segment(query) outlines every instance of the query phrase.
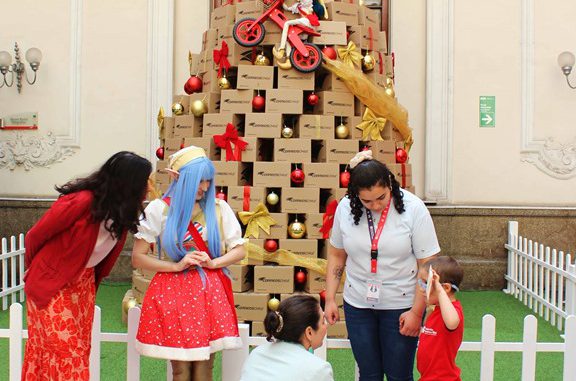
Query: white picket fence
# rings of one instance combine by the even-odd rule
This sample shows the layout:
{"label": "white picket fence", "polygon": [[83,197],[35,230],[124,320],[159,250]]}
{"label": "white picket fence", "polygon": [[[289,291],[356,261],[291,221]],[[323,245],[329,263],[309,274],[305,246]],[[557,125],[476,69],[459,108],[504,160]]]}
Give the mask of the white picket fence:
{"label": "white picket fence", "polygon": [[[565,318],[565,334],[564,343],[537,343],[537,317],[530,315],[524,318],[523,342],[495,342],[496,320],[492,315],[484,315],[482,322],[482,336],[480,342],[463,342],[459,351],[481,352],[480,381],[490,381],[494,379],[494,358],[496,352],[522,352],[522,381],[534,381],[536,369],[536,352],[563,352],[564,357],[563,374],[563,381],[574,381],[576,377],[576,315]],[[128,333],[101,333],[101,308],[96,307],[94,319],[90,365],[91,380],[100,380],[100,364],[101,342],[121,342],[127,344],[127,380],[136,381],[140,379],[140,357],[134,346],[140,315],[140,309],[136,307],[128,311]],[[27,337],[27,330],[23,330],[23,306],[16,302],[10,306],[10,325],[8,329],[0,329],[0,338],[9,338],[9,381],[19,381],[21,376],[23,339]],[[249,354],[249,347],[265,344],[265,337],[249,337],[249,325],[239,323],[239,331],[244,345],[241,349],[222,352],[222,381],[238,381],[241,369]],[[316,350],[315,354],[326,360],[327,349],[340,349],[351,348],[347,339],[327,339],[322,347]],[[171,381],[171,371],[168,365],[167,379]],[[557,374],[560,370],[550,370]],[[356,381],[359,374],[356,370]]]}
{"label": "white picket fence", "polygon": [[11,297],[11,303],[24,302],[24,284],[23,280],[24,270],[24,255],[25,251],[24,244],[24,234],[20,234],[17,241],[15,236],[10,236],[10,246],[8,246],[8,240],[2,237],[1,244],[0,263],[1,273],[0,298],[2,301],[2,310],[7,310],[9,303]]}
{"label": "white picket fence", "polygon": [[538,243],[518,235],[518,223],[511,220],[508,224],[508,242],[505,246],[508,251],[508,265],[506,277],[507,287],[504,291],[512,295],[560,330],[562,330],[565,319],[571,315],[576,315],[576,264],[572,262],[571,255]]}

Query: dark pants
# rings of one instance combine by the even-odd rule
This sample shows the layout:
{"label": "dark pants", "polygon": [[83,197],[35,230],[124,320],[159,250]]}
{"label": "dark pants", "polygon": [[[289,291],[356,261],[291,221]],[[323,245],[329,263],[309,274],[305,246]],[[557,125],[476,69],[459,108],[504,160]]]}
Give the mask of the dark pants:
{"label": "dark pants", "polygon": [[344,311],[347,330],[354,356],[360,371],[360,381],[382,381],[385,374],[388,381],[413,381],[413,367],[418,338],[401,335],[399,331],[399,316],[409,309],[387,310],[363,309],[354,307],[344,302]]}

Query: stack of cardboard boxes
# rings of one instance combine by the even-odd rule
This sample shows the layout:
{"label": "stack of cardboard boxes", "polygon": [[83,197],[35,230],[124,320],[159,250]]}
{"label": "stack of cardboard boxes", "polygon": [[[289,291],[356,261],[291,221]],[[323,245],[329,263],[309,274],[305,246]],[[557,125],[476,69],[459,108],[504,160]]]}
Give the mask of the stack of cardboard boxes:
{"label": "stack of cardboard boxes", "polygon": [[[272,47],[280,42],[281,29],[269,20],[265,22],[266,38],[257,48],[245,48],[236,43],[232,35],[234,22],[245,17],[258,17],[264,10],[262,1],[243,1],[236,4],[226,4],[216,8],[212,14],[210,28],[203,34],[203,50],[192,57],[191,73],[203,77],[202,93],[174,96],[174,101],[184,105],[184,114],[164,117],[164,133],[163,142],[166,160],[158,161],[156,179],[159,190],[165,191],[169,184],[169,176],[162,172],[170,155],[186,145],[203,146],[218,171],[215,183],[217,190],[226,194],[228,203],[236,211],[253,211],[258,203],[265,203],[276,223],[268,234],[260,230],[258,239],[250,238],[251,243],[264,247],[267,240],[274,240],[278,248],[288,250],[297,255],[310,258],[326,258],[326,247],[320,230],[327,204],[333,199],[341,199],[347,191],[340,183],[340,174],[353,156],[367,145],[372,149],[375,157],[389,165],[406,188],[412,188],[410,164],[402,166],[395,163],[395,150],[400,138],[391,125],[387,125],[381,136],[386,140],[361,142],[361,131],[355,128],[362,120],[364,108],[338,77],[321,68],[311,73],[301,73],[294,69],[284,70],[274,65],[260,66],[252,64],[257,55],[264,54],[273,65]],[[252,323],[252,335],[264,334],[263,323],[271,296],[282,300],[298,292],[305,292],[318,297],[325,287],[324,275],[301,268],[268,264],[261,261],[250,260],[230,267],[232,274],[238,320]],[[355,0],[346,2],[326,1],[329,19],[322,20],[318,30],[322,35],[311,40],[321,47],[333,44],[335,49],[344,47],[352,40],[364,54],[370,52],[376,60],[376,68],[365,74],[378,83],[385,84],[387,76],[392,78],[392,63],[386,49],[386,36],[380,29],[378,12],[359,6]],[[247,145],[239,161],[227,161],[226,151],[216,146],[212,137],[225,133],[228,122],[233,124]],[[229,90],[218,87],[218,68],[213,61],[213,50],[222,48],[222,41],[227,42],[231,67],[225,75],[231,84]],[[152,274],[135,270],[133,292],[140,302]],[[288,226],[296,220],[306,225],[306,234],[300,238],[291,237]],[[200,118],[188,113],[196,100],[203,100],[207,111]],[[329,337],[346,337],[345,324],[341,323],[329,328]],[[253,111],[252,100],[256,94],[265,97],[265,109],[259,112]],[[303,183],[293,183],[291,173],[296,169],[302,169],[305,175]],[[319,102],[313,106],[307,103],[307,97],[313,92],[319,96]],[[295,282],[295,274],[298,270],[306,272],[305,282]],[[265,202],[272,191],[278,196],[278,203],[272,205]],[[335,130],[343,125],[349,130],[347,137]],[[342,284],[336,299],[342,307]]]}

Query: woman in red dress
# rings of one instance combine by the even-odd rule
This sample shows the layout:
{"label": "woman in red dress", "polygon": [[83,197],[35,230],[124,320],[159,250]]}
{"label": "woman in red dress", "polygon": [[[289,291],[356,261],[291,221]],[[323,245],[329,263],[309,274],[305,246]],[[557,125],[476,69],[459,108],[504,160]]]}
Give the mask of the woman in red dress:
{"label": "woman in red dress", "polygon": [[103,278],[109,274],[125,243],[127,231],[135,232],[147,190],[147,183],[152,167],[149,161],[133,153],[124,151],[115,154],[97,171],[85,178],[76,179],[56,189],[61,194],[59,198],[37,223],[30,229],[25,238],[25,263],[27,270],[25,274],[25,291],[27,298],[27,311],[28,333],[22,376],[22,380],[89,380],[89,358],[96,289]]}
{"label": "woman in red dress", "polygon": [[[207,158],[203,149],[198,147],[187,147],[172,155],[168,171],[173,175],[174,179],[164,198],[152,201],[145,210],[145,218],[138,228],[133,249],[132,262],[134,267],[158,272],[153,278],[144,298],[137,336],[136,348],[142,355],[171,360],[174,380],[211,380],[214,353],[224,349],[233,349],[241,347],[231,287],[230,278],[224,273],[225,267],[244,258],[244,241],[241,235],[241,229],[233,211],[225,201],[216,199],[214,181],[215,170],[212,162]],[[159,259],[148,255],[151,244],[158,242]]]}

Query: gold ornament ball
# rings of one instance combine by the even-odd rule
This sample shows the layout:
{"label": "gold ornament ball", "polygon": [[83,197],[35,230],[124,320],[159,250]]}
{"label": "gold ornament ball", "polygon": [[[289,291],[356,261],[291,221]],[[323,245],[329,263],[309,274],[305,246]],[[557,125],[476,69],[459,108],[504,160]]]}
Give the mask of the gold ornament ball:
{"label": "gold ornament ball", "polygon": [[191,108],[191,110],[192,114],[196,117],[200,117],[206,113],[207,112],[206,107],[206,106],[202,100],[196,100],[192,103]]}
{"label": "gold ornament ball", "polygon": [[130,308],[138,306],[138,302],[137,301],[134,297],[131,297],[124,301],[122,306],[123,308],[124,313],[127,314]]}
{"label": "gold ornament ball", "polygon": [[184,109],[183,105],[179,102],[176,102],[172,104],[172,113],[175,115],[181,115],[184,113]]}
{"label": "gold ornament ball", "polygon": [[293,238],[297,239],[302,238],[305,234],[306,232],[306,228],[304,224],[298,221],[295,221],[289,225],[288,230],[289,235]]}
{"label": "gold ornament ball", "polygon": [[348,136],[350,132],[348,127],[346,125],[342,124],[340,124],[340,125],[336,127],[335,132],[336,138],[339,139],[346,139]]}
{"label": "gold ornament ball", "polygon": [[255,59],[254,64],[254,65],[263,66],[269,66],[270,64],[270,60],[263,54],[258,54]]}
{"label": "gold ornament ball", "polygon": [[277,310],[279,306],[280,302],[277,298],[273,297],[274,298],[269,299],[268,304],[268,308],[272,311],[277,311]]}
{"label": "gold ornament ball", "polygon": [[363,57],[362,62],[362,67],[364,71],[371,71],[374,69],[375,65],[375,59],[368,53]]}
{"label": "gold ornament ball", "polygon": [[385,90],[384,89],[386,95],[392,98],[395,98],[395,92],[393,88],[394,87],[386,87]]}
{"label": "gold ornament ball", "polygon": [[394,84],[393,79],[389,77],[386,77],[386,83],[385,87],[392,87]]}
{"label": "gold ornament ball", "polygon": [[226,77],[222,77],[218,79],[218,85],[220,89],[230,89],[231,85],[229,81]]}
{"label": "gold ornament ball", "polygon": [[267,199],[268,204],[272,205],[276,205],[279,201],[279,197],[276,193],[272,192],[270,192],[267,196],[266,201]]}
{"label": "gold ornament ball", "polygon": [[282,137],[285,138],[290,138],[292,137],[294,132],[292,128],[285,125],[281,132]]}

